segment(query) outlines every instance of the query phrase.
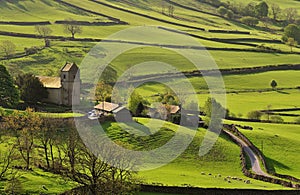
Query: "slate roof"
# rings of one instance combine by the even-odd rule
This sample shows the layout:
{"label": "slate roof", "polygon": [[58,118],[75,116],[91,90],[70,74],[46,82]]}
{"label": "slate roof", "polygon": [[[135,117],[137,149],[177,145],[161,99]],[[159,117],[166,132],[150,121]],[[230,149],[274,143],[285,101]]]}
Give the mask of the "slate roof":
{"label": "slate roof", "polygon": [[62,87],[61,85],[61,81],[60,77],[52,77],[42,76],[38,76],[39,79],[43,84],[46,88],[56,88],[58,89]]}
{"label": "slate roof", "polygon": [[66,72],[70,71],[70,69],[74,66],[78,67],[77,66],[75,63],[66,63],[65,65],[61,70],[62,72]]}
{"label": "slate roof", "polygon": [[171,105],[170,106],[170,113],[172,114],[176,114],[180,109],[180,107],[179,106]]}
{"label": "slate roof", "polygon": [[117,104],[112,103],[108,102],[101,102],[101,103],[95,106],[94,108],[100,110],[107,112],[111,112],[119,107],[119,105]]}

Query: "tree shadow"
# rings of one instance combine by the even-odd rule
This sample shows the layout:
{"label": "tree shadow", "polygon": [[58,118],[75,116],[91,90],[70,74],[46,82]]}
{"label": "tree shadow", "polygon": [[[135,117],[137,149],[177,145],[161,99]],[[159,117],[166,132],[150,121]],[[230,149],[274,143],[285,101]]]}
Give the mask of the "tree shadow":
{"label": "tree shadow", "polygon": [[275,167],[278,168],[283,169],[290,170],[291,168],[287,166],[280,162],[268,157],[265,157],[265,158],[267,162],[267,164],[271,172],[275,172]]}
{"label": "tree shadow", "polygon": [[284,91],[276,90],[277,93],[283,94],[287,94],[287,95],[291,93],[289,93]]}
{"label": "tree shadow", "polygon": [[148,136],[152,134],[150,129],[147,127],[143,125],[136,122],[131,122],[129,123],[119,124],[123,129],[124,130],[131,134],[133,134],[139,136]]}

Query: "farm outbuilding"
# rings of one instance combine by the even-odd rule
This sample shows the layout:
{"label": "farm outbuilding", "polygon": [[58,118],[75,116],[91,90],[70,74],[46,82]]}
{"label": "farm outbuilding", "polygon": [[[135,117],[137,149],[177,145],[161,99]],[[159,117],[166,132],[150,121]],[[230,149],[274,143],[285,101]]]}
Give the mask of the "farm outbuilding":
{"label": "farm outbuilding", "polygon": [[130,111],[124,106],[117,104],[109,102],[101,102],[93,108],[96,110],[98,111],[96,112],[103,114],[101,115],[106,115],[113,114],[118,122],[130,122],[132,121],[132,117]]}

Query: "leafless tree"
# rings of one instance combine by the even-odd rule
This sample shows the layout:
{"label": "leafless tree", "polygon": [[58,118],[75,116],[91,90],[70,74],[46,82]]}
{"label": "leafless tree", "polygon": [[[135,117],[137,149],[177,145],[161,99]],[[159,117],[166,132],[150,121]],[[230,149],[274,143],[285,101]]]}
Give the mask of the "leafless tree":
{"label": "leafless tree", "polygon": [[297,41],[293,38],[288,38],[288,39],[286,43],[289,47],[290,45],[291,51],[292,53],[293,51],[293,47],[296,47],[298,45]]}
{"label": "leafless tree", "polygon": [[11,146],[5,151],[0,151],[0,181],[4,178],[5,178],[6,175],[11,165],[15,158],[14,153],[15,155],[15,148],[13,144],[12,146]]}
{"label": "leafless tree", "polygon": [[295,22],[298,16],[298,12],[297,9],[293,8],[288,8],[284,10],[284,12],[285,18],[288,23],[290,23],[290,24]]}
{"label": "leafless tree", "polygon": [[43,37],[43,38],[45,42],[45,47],[50,47],[50,41],[48,37],[53,31],[48,26],[44,26],[39,25],[35,26],[35,29],[38,34]]}
{"label": "leafless tree", "polygon": [[7,127],[11,129],[13,133],[16,138],[16,148],[19,152],[26,164],[26,169],[28,170],[30,166],[30,162],[32,151],[33,153],[34,145],[35,135],[38,130],[40,130],[42,121],[40,116],[31,109],[29,107],[23,114],[19,111],[14,111],[14,112],[11,116],[6,118]]}
{"label": "leafless tree", "polygon": [[174,14],[175,8],[173,5],[169,5],[168,12],[169,10],[169,16],[172,16],[173,18]]}
{"label": "leafless tree", "polygon": [[271,6],[271,10],[274,22],[275,21],[278,19],[279,15],[281,12],[282,11],[278,4],[272,4]]}
{"label": "leafless tree", "polygon": [[82,33],[82,27],[79,25],[75,24],[76,21],[72,19],[66,19],[66,23],[64,25],[64,29],[65,33],[71,33],[73,39],[75,38],[75,34],[79,34]]}
{"label": "leafless tree", "polygon": [[16,45],[12,42],[8,40],[5,40],[1,42],[0,47],[0,51],[2,51],[7,59],[8,59],[15,53],[16,49]]}

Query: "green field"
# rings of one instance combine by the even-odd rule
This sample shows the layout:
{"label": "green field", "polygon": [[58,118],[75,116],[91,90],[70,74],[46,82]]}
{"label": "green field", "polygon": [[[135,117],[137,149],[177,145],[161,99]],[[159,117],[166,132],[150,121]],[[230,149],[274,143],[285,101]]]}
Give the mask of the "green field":
{"label": "green field", "polygon": [[[154,183],[161,183],[170,186],[182,186],[186,184],[197,187],[214,187],[217,183],[219,188],[271,189],[280,189],[283,187],[254,180],[251,180],[251,184],[246,184],[242,181],[234,181],[231,183],[224,181],[224,177],[231,176],[246,179],[241,172],[241,167],[239,159],[240,150],[238,146],[233,143],[223,136],[220,136],[213,148],[208,154],[201,157],[198,156],[199,148],[206,132],[204,129],[199,129],[193,141],[185,152],[172,162],[160,168],[153,170],[140,172],[138,175],[143,181],[149,184]],[[109,124],[103,124],[109,137],[116,141],[120,141],[132,145],[135,150],[148,150],[152,148],[157,148],[169,140],[171,136],[169,130],[174,131],[174,133],[179,126],[167,123],[163,127],[168,129],[168,131],[162,129],[150,138],[146,137],[139,142],[135,139],[123,132],[126,130],[128,132],[145,131],[140,128],[122,124],[111,123]],[[151,125],[148,119],[137,118],[138,122],[145,125],[150,131],[157,130],[155,127],[162,123],[159,121],[151,121]],[[221,177],[214,177],[221,173]],[[189,129],[185,129],[186,133],[188,133]],[[201,171],[206,174],[202,176]]]}
{"label": "green field", "polygon": [[[17,171],[17,177],[20,181],[21,182],[24,193],[31,194],[37,194],[44,193],[55,194],[63,192],[71,189],[77,186],[77,183],[71,181],[56,174],[50,173],[34,167],[33,171],[18,170],[14,170],[14,172]],[[5,151],[9,147],[16,141],[11,138],[12,137],[1,137],[0,144],[0,146],[1,152]],[[2,191],[5,187],[6,181],[1,181],[0,184],[0,193],[4,192]],[[19,162],[15,160],[14,165],[20,166]],[[47,190],[43,189],[43,186],[46,187]],[[37,152],[36,155],[38,155]]]}
{"label": "green field", "polygon": [[[240,123],[238,124],[247,125],[252,127],[255,129],[252,131],[239,129],[262,151],[267,159],[268,166],[278,173],[292,175],[299,178],[300,176],[299,168],[299,164],[297,163],[299,159],[297,155],[299,152],[299,125],[290,125],[274,124],[252,123]],[[237,123],[232,121],[231,121],[227,123]]]}
{"label": "green field", "polygon": [[95,15],[85,12],[76,10],[76,9],[64,6],[54,1],[48,0],[41,1],[36,0],[32,1],[1,1],[0,3],[1,21],[13,21],[22,22],[26,21],[31,22],[49,21],[54,22],[57,20],[63,20],[69,18],[76,18],[77,20],[90,21],[107,21],[107,18]]}
{"label": "green field", "polygon": [[[193,38],[199,44],[209,48],[208,53],[199,51],[199,56],[207,53],[220,69],[238,69],[282,65],[299,65],[300,59],[300,47],[294,48],[292,53],[290,47],[283,43],[269,43],[273,40],[281,40],[283,33],[284,24],[274,23],[269,25],[270,29],[265,30],[261,21],[257,27],[250,27],[235,20],[229,20],[223,17],[215,16],[217,8],[197,0],[172,0],[180,4],[207,12],[195,11],[174,5],[174,17],[168,16],[168,6],[165,7],[165,14],[162,14],[162,2],[158,0],[154,1],[142,0],[127,1],[111,0],[98,0],[114,7],[103,5],[87,0],[64,0],[71,4],[100,14],[94,14],[61,4],[52,0],[12,0],[8,1],[0,1],[0,21],[27,22],[49,21],[53,36],[61,36],[70,38],[71,34],[64,32],[64,26],[54,22],[71,18],[77,21],[100,22],[113,22],[109,18],[99,15],[103,14],[128,23],[124,25],[98,26],[82,26],[82,33],[76,34],[74,38],[83,38],[105,39],[122,30],[140,26],[159,26],[179,30],[202,38]],[[224,182],[224,177],[233,176],[248,180],[241,171],[240,148],[225,136],[220,136],[212,150],[205,156],[199,157],[198,152],[206,130],[199,128],[192,143],[185,152],[172,162],[155,170],[138,172],[138,177],[143,183],[170,186],[193,186],[206,188],[257,189],[287,189],[279,185],[275,185],[252,179],[250,184],[246,184],[242,181]],[[230,115],[245,118],[250,111],[259,110],[265,110],[269,106],[273,109],[300,108],[299,95],[299,69],[295,70],[281,70],[242,74],[238,72],[223,76],[226,90],[226,108],[230,110]],[[11,40],[16,46],[16,52],[19,56],[14,56],[10,59],[4,59],[4,52],[0,51],[0,65],[6,66],[11,75],[15,77],[21,73],[32,73],[36,75],[51,76],[58,76],[61,67],[67,62],[74,62],[80,66],[83,59],[97,43],[82,40],[62,41],[55,39],[51,40],[51,47],[42,49],[37,53],[23,57],[25,48],[44,46],[44,39],[0,35],[0,43],[5,40]],[[278,173],[291,175],[300,178],[299,152],[300,144],[299,125],[259,123],[250,123],[231,121],[224,122],[252,126],[255,130],[249,131],[240,129],[264,154],[267,159],[268,166]],[[178,34],[171,36],[148,37],[149,42],[157,45],[149,47],[141,44],[138,48],[123,53],[115,58],[109,65],[120,76],[130,68],[140,63],[152,61],[167,63],[180,71],[189,72],[197,69],[189,60],[170,49],[160,46],[166,40],[176,40]],[[138,150],[150,150],[160,146],[167,142],[176,132],[177,126],[167,122],[163,128],[158,127],[161,121],[155,121],[151,124],[147,123],[148,119],[136,118],[143,126],[133,126],[107,122],[104,126],[112,139],[123,142]],[[41,186],[46,185],[49,194],[57,194],[70,189],[79,185],[56,175],[35,168],[32,172],[20,171],[20,178],[25,191],[29,194],[36,194],[45,193]],[[167,87],[161,84],[151,82],[140,86],[136,91],[151,103],[158,101],[155,95],[165,93]],[[210,95],[205,78],[198,76],[188,77],[196,92],[201,109]],[[26,25],[0,24],[0,31],[28,34],[37,34],[34,25]],[[155,63],[146,65],[136,71],[132,76],[142,76],[160,73],[169,73]],[[292,7],[300,11],[300,1],[290,0],[266,0],[269,6],[273,3],[279,4],[282,9]],[[49,106],[49,113],[43,112],[41,116],[59,118],[79,117],[83,114],[74,113],[55,113],[57,108]],[[124,132],[121,127],[139,134],[142,130],[150,129],[154,136],[133,136]],[[208,30],[216,30],[247,31],[251,34],[213,33]],[[180,85],[183,81],[172,78],[166,78],[166,84]],[[280,50],[280,52],[268,52],[259,50],[258,46],[263,46]],[[211,69],[211,65],[204,56],[202,66],[203,70]],[[252,2],[259,2],[259,0],[233,0],[233,2],[246,4]],[[297,117],[283,116],[284,122],[295,122]],[[270,84],[273,79],[278,83],[277,90],[272,90]],[[84,83],[91,82],[86,75],[82,74]],[[8,143],[0,143],[0,149],[5,150]],[[300,114],[300,111],[282,112],[288,114]],[[0,191],[4,188],[5,182],[0,182]],[[184,42],[176,42],[181,46],[186,46]],[[185,102],[189,102],[191,98],[187,95]],[[205,29],[205,31],[195,29],[195,27]],[[185,129],[185,133],[189,133],[190,129]],[[187,94],[191,89],[184,89]],[[10,114],[12,109],[5,109]],[[130,11],[119,10],[119,7]],[[190,51],[187,47],[183,51]],[[144,195],[149,193],[140,193]]]}

